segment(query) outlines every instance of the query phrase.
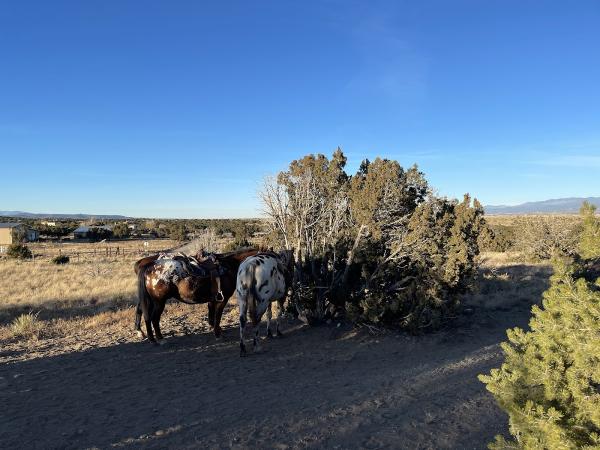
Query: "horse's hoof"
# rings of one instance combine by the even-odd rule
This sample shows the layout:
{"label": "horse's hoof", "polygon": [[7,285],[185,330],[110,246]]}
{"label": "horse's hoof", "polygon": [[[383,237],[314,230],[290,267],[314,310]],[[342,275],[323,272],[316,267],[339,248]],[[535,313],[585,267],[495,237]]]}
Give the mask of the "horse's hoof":
{"label": "horse's hoof", "polygon": [[267,334],[267,338],[272,339],[274,337],[270,329],[269,331],[268,329]]}

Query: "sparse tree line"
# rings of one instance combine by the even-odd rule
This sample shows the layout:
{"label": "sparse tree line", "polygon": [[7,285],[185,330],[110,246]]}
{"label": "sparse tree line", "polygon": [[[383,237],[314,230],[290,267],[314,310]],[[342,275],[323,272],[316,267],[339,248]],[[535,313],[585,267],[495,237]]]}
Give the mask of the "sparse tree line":
{"label": "sparse tree line", "polygon": [[[130,219],[118,221],[101,221],[90,219],[85,224],[91,228],[87,235],[89,240],[100,240],[110,238],[146,237],[167,238],[183,241],[209,230],[219,237],[233,238],[233,246],[240,246],[247,245],[257,232],[264,231],[264,222],[260,219]],[[37,220],[16,218],[11,221],[21,222],[28,227],[37,230],[42,237],[50,239],[60,239],[68,236],[80,226],[81,222],[69,220],[56,220],[54,225],[49,225]],[[110,225],[112,230],[97,228],[105,225]],[[23,239],[15,239],[21,243]]]}
{"label": "sparse tree line", "polygon": [[[551,215],[528,215],[512,218],[509,223],[494,223],[493,219],[489,219],[479,238],[479,244],[482,251],[507,252],[515,252],[520,254],[524,260],[535,261],[549,260],[558,256],[572,256],[576,254],[581,233],[583,229],[583,219],[586,213],[582,210],[581,216]],[[589,205],[584,208],[592,207]]]}

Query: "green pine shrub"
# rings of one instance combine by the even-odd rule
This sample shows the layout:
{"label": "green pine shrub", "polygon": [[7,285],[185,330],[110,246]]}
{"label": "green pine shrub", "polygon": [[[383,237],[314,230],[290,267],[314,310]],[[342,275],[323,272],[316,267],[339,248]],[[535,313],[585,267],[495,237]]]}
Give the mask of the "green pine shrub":
{"label": "green pine shrub", "polygon": [[7,256],[11,258],[18,259],[32,259],[32,253],[27,246],[23,244],[19,244],[15,243],[10,245],[7,250]]}
{"label": "green pine shrub", "polygon": [[596,207],[588,202],[584,202],[580,210],[580,213],[583,219],[583,229],[579,246],[580,255],[584,258],[596,258],[600,257],[600,219],[595,215]]}
{"label": "green pine shrub", "polygon": [[521,448],[526,449],[600,449],[600,279],[590,282],[576,276],[581,273],[581,268],[558,260],[555,264],[555,274],[551,279],[551,286],[544,294],[542,307],[533,306],[529,332],[518,328],[507,331],[509,341],[502,344],[505,360],[501,367],[479,377],[509,416],[512,442],[498,436],[490,448],[495,449]]}

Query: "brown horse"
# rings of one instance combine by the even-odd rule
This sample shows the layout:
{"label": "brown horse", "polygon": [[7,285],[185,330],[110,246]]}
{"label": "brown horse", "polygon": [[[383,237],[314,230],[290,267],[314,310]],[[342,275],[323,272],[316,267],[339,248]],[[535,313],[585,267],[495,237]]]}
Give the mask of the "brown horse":
{"label": "brown horse", "polygon": [[[138,301],[135,320],[135,329],[142,338],[141,321],[142,314],[144,318],[148,340],[154,343],[162,343],[163,338],[159,322],[167,300],[173,298],[188,304],[208,303],[209,313],[209,324],[213,327],[216,338],[221,336],[220,320],[225,306],[235,291],[237,271],[240,265],[245,259],[258,253],[257,249],[247,249],[235,252],[191,257],[180,254],[159,254],[150,256],[137,261],[134,266],[138,279]],[[155,339],[153,329],[156,335]]]}

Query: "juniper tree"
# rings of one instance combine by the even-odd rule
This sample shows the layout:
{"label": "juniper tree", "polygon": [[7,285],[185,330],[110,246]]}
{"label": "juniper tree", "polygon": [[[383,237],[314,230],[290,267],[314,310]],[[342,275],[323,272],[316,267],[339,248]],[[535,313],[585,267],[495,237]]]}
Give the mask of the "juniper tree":
{"label": "juniper tree", "polygon": [[404,230],[394,233],[389,241],[390,252],[385,265],[380,264],[371,278],[370,288],[352,312],[356,316],[370,320],[395,323],[415,332],[438,327],[458,304],[459,295],[469,288],[476,272],[476,257],[478,253],[477,237],[483,225],[483,210],[477,200],[471,207],[471,199],[467,194],[461,203],[440,198],[432,197],[419,205],[409,219]]}
{"label": "juniper tree", "polygon": [[297,312],[307,318],[321,319],[325,316],[327,305],[341,307],[348,303],[351,316],[360,320],[387,321],[415,329],[438,325],[459,292],[464,290],[474,270],[474,258],[478,251],[477,242],[482,211],[477,202],[473,208],[468,197],[461,203],[437,198],[431,194],[423,173],[415,166],[406,170],[396,161],[377,158],[372,162],[365,160],[355,175],[349,177],[344,170],[347,159],[338,148],[330,159],[323,155],[308,155],[291,163],[288,169],[274,178],[267,179],[260,194],[271,228],[269,239],[289,248],[295,246],[297,262],[295,278]]}

